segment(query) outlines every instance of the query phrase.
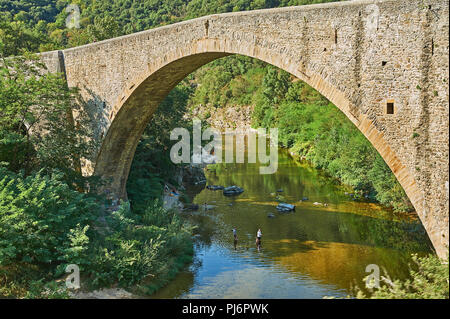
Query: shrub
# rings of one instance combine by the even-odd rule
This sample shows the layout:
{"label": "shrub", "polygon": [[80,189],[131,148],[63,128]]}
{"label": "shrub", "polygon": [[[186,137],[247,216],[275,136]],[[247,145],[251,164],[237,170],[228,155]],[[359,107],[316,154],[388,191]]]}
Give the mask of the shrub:
{"label": "shrub", "polygon": [[144,281],[152,282],[152,285],[160,286],[164,284],[171,269],[180,265],[175,265],[175,260],[184,259],[183,265],[192,258],[185,258],[192,255],[192,243],[191,238],[192,230],[187,224],[183,223],[176,213],[162,208],[158,201],[154,201],[142,212],[137,213],[131,210],[128,202],[121,204],[120,209],[106,218],[111,231],[109,235],[97,242],[93,251],[94,260],[89,272],[93,287],[106,286],[117,283],[124,287],[129,287]]}
{"label": "shrub", "polygon": [[92,222],[99,207],[93,198],[73,190],[62,180],[63,175],[55,171],[49,176],[45,175],[40,172],[24,177],[22,173],[17,174],[0,167],[0,265],[4,266],[17,262],[24,262],[37,264],[41,263],[48,264],[53,263],[72,262],[72,258],[79,263],[81,253],[87,248],[88,238],[84,237],[87,230],[85,226]]}
{"label": "shrub", "polygon": [[391,282],[385,273],[384,280],[380,280],[380,288],[376,289],[370,296],[366,296],[361,290],[357,291],[356,298],[387,299],[449,299],[449,273],[448,258],[444,261],[435,255],[431,255],[424,257],[420,257],[416,254],[413,254],[414,267],[411,267],[410,271],[411,279],[404,281],[396,280]]}

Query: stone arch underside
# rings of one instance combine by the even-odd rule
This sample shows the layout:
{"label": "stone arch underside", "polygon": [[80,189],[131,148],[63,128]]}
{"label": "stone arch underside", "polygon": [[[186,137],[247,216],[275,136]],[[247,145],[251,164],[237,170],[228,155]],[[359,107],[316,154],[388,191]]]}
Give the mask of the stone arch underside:
{"label": "stone arch underside", "polygon": [[189,48],[198,48],[194,52],[190,51],[188,56],[182,56],[183,50],[171,52],[161,59],[160,65],[156,65],[134,78],[130,83],[140,83],[131,89],[126,89],[111,113],[115,115],[100,150],[95,167],[95,175],[101,176],[110,180],[109,190],[121,198],[126,198],[126,182],[136,148],[140,138],[146,126],[151,120],[152,115],[160,103],[176,85],[188,75],[200,67],[216,59],[235,54],[245,55],[264,61],[288,72],[310,85],[340,109],[358,128],[378,151],[388,165],[407,194],[422,220],[426,217],[421,215],[423,199],[414,178],[386,141],[381,133],[365,115],[360,113],[355,116],[351,101],[339,90],[323,79],[321,75],[306,69],[299,70],[298,63],[291,61],[289,57],[285,57],[256,46],[249,45],[244,48],[216,39],[203,39]]}
{"label": "stone arch underside", "polygon": [[[356,0],[336,3],[212,15],[75,48],[44,53],[43,58],[52,71],[65,71],[69,86],[80,88],[83,98],[88,102],[96,132],[94,138],[102,143],[96,157],[85,161],[83,170],[86,175],[94,173],[110,180],[109,189],[120,197],[124,197],[126,181],[136,146],[143,131],[161,101],[177,83],[199,67],[213,60],[232,54],[244,55],[264,61],[288,72],[309,84],[339,108],[358,128],[374,146],[391,169],[414,206],[439,255],[444,257],[448,246],[448,152],[448,80],[449,63],[448,58],[448,1],[435,0],[428,6],[423,6],[423,0]],[[386,114],[386,104],[394,102],[394,114]]]}

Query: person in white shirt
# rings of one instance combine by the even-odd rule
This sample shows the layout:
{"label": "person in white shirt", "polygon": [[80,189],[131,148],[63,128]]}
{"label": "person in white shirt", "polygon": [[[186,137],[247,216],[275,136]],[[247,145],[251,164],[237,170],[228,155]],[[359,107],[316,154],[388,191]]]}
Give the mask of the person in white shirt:
{"label": "person in white shirt", "polygon": [[258,250],[259,251],[261,245],[261,241],[262,233],[260,229],[258,229],[257,234],[257,238],[256,242]]}

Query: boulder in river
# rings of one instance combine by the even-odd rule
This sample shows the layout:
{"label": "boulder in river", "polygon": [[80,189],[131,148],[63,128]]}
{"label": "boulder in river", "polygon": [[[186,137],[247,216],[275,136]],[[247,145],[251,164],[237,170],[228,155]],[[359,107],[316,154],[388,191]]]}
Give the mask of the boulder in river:
{"label": "boulder in river", "polygon": [[203,170],[203,166],[201,165],[190,165],[185,167],[184,167],[181,173],[180,172],[181,176],[179,179],[183,180],[182,181],[192,185],[198,185],[204,183],[206,183],[206,178]]}
{"label": "boulder in river", "polygon": [[234,185],[229,187],[224,188],[223,193],[223,195],[228,196],[238,195],[245,191],[241,188],[237,186]]}
{"label": "boulder in river", "polygon": [[281,212],[285,212],[294,211],[295,210],[295,206],[291,204],[284,203],[280,203],[276,208],[276,209]]}

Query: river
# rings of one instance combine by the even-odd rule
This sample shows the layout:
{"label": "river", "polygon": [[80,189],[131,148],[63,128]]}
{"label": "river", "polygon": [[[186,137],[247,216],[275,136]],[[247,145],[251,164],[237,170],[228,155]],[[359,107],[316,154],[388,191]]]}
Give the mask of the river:
{"label": "river", "polygon": [[[150,297],[153,298],[304,298],[347,297],[357,285],[365,290],[363,278],[369,274],[366,270],[367,265],[374,264],[387,271],[390,277],[404,279],[408,277],[408,264],[412,262],[411,253],[427,254],[431,252],[431,244],[420,222],[414,214],[397,214],[374,203],[356,201],[348,194],[349,190],[307,163],[294,160],[285,150],[279,149],[278,170],[274,175],[259,175],[259,164],[216,164],[206,174],[208,185],[236,185],[245,189],[242,194],[232,197],[223,196],[222,191],[213,191],[205,188],[200,191],[194,189],[188,190],[195,194],[193,202],[201,205],[205,203],[216,206],[210,210],[201,209],[197,212],[184,213],[191,222],[197,226],[195,238],[195,260],[169,284]],[[279,200],[297,205],[294,213],[280,213],[275,210]],[[258,227],[262,232],[262,244],[259,252],[254,242]],[[237,230],[238,240],[235,248],[232,231],[233,227]],[[274,214],[272,219],[267,214]],[[308,200],[301,201],[306,196]]]}

